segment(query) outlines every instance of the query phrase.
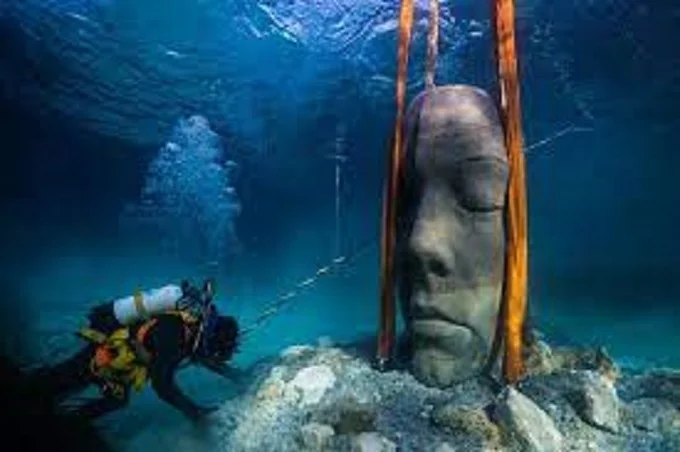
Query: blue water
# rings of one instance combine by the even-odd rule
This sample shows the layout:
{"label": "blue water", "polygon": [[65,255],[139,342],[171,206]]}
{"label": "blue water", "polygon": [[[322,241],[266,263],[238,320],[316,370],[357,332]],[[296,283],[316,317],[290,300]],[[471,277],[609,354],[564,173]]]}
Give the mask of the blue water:
{"label": "blue water", "polygon": [[[158,1],[67,1],[7,0],[0,5],[0,73],[3,199],[2,270],[4,349],[28,365],[65,356],[79,344],[71,335],[91,304],[186,277],[218,276],[219,306],[248,324],[262,309],[340,255],[358,258],[316,281],[246,343],[235,361],[244,367],[291,344],[314,341],[325,335],[339,342],[376,334],[378,307],[378,238],[385,160],[393,119],[397,1],[176,1],[170,9]],[[530,219],[530,311],[538,326],[560,342],[602,344],[629,366],[680,366],[680,218],[674,210],[680,203],[680,135],[680,55],[671,43],[680,42],[680,8],[672,2],[574,1],[553,2],[535,0],[517,3]],[[468,1],[443,3],[437,83],[473,83],[494,92],[488,4]],[[185,211],[161,214],[159,231],[129,226],[124,213],[143,202],[164,146],[176,139],[178,124],[196,114],[205,118],[215,136],[206,148],[218,153],[212,174],[208,158],[197,157],[174,173],[161,172],[166,200],[183,192]],[[151,413],[158,425],[173,429],[182,423],[177,415],[146,392],[116,424],[133,445],[139,431],[133,420]],[[418,4],[409,71],[409,100],[423,87],[427,1]],[[229,398],[233,387],[190,370],[184,380],[198,398]],[[349,160],[342,168],[340,223],[336,221],[333,153],[338,142]],[[221,208],[228,186],[239,209]],[[196,156],[201,147],[190,140],[183,144]],[[163,204],[157,195],[150,208],[158,214]],[[239,170],[227,177],[230,160]]]}

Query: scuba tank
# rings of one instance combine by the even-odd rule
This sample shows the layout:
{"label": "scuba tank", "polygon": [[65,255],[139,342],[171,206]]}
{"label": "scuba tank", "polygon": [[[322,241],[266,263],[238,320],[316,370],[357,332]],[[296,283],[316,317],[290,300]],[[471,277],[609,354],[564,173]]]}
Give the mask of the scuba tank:
{"label": "scuba tank", "polygon": [[121,327],[131,325],[156,314],[181,308],[182,301],[186,294],[182,287],[172,284],[145,291],[140,291],[133,295],[113,300],[94,307],[87,316],[91,327],[105,333],[109,333]]}
{"label": "scuba tank", "polygon": [[170,284],[162,287],[153,289],[122,298],[113,301],[113,310],[116,320],[123,325],[129,325],[154,315],[167,311],[177,309],[177,304],[183,295],[183,291],[179,286]]}
{"label": "scuba tank", "polygon": [[[186,280],[182,281],[181,286],[171,284],[107,302],[93,307],[87,316],[91,328],[106,334],[110,334],[120,328],[131,325],[158,314],[171,311],[185,311],[201,320],[201,331],[203,331],[209,322],[208,318],[212,319],[216,312],[212,301],[214,294],[214,283],[213,279],[207,279],[201,291]],[[202,337],[203,333],[197,336]]]}

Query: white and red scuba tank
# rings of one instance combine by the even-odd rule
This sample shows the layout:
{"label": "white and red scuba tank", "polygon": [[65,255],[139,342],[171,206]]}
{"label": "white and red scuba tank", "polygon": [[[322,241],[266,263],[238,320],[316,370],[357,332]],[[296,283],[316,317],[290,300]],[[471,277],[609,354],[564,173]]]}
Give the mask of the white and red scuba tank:
{"label": "white and red scuba tank", "polygon": [[154,315],[179,308],[178,304],[183,297],[183,293],[182,288],[178,285],[170,284],[161,287],[139,292],[135,294],[112,301],[113,313],[116,320],[123,325],[130,325]]}

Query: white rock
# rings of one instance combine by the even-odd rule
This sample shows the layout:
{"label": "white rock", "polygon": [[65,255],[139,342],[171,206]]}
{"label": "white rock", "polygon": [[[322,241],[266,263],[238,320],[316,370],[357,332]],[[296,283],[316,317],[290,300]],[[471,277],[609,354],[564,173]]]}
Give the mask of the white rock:
{"label": "white rock", "polygon": [[448,443],[445,442],[440,444],[439,445],[435,450],[435,452],[456,452],[456,449]]}
{"label": "white rock", "polygon": [[298,372],[288,385],[289,387],[297,389],[301,393],[302,397],[301,404],[305,406],[318,403],[322,398],[326,391],[335,384],[336,378],[332,370],[327,365],[317,365],[304,368]]}
{"label": "white rock", "polygon": [[557,452],[562,450],[562,443],[563,439],[561,434],[550,417],[531,400],[512,387],[508,387],[501,394],[495,406],[496,415],[502,426],[516,438],[525,452],[541,452],[546,451]]}
{"label": "white rock", "polygon": [[255,396],[255,400],[259,403],[270,403],[275,401],[281,398],[284,392],[285,388],[285,384],[280,380],[274,379],[273,378],[267,380],[264,384],[259,387],[258,391]]}
{"label": "white rock", "polygon": [[364,432],[352,438],[352,452],[396,452],[397,449],[395,444],[382,436],[376,432]]}
{"label": "white rock", "polygon": [[286,358],[298,356],[308,351],[313,350],[313,347],[308,345],[294,345],[289,347],[288,347],[281,352],[280,357],[282,358]]}
{"label": "white rock", "polygon": [[611,381],[596,372],[590,371],[585,371],[582,376],[582,381],[583,385],[582,389],[577,395],[577,408],[584,420],[596,426],[612,432],[618,432],[620,428],[620,402],[615,388]]}
{"label": "white rock", "polygon": [[327,448],[331,439],[335,433],[332,427],[324,424],[316,423],[310,423],[302,426],[300,433],[302,445],[308,450],[315,451],[321,451]]}
{"label": "white rock", "polygon": [[282,366],[274,366],[270,371],[268,378],[268,380],[271,380],[282,381],[286,373],[286,368]]}
{"label": "white rock", "polygon": [[303,393],[296,387],[289,384],[284,387],[282,395],[282,402],[288,406],[297,405],[303,397]]}

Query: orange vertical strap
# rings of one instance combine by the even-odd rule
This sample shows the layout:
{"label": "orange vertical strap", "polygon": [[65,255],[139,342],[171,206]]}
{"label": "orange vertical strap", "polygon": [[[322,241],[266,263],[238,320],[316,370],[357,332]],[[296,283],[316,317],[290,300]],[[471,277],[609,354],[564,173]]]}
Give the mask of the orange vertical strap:
{"label": "orange vertical strap", "polygon": [[494,22],[500,94],[501,113],[504,127],[506,148],[508,153],[509,173],[507,217],[507,243],[504,300],[504,334],[505,352],[503,364],[504,376],[509,383],[515,383],[524,374],[524,365],[522,357],[522,335],[526,312],[528,271],[527,216],[526,188],[518,72],[515,36],[515,11],[514,0],[494,0]]}
{"label": "orange vertical strap", "polygon": [[396,85],[396,115],[392,148],[388,155],[388,163],[387,180],[383,197],[383,207],[381,245],[381,280],[380,319],[378,345],[378,359],[380,367],[384,367],[390,358],[395,336],[395,311],[394,288],[395,263],[394,259],[396,239],[396,201],[398,197],[398,184],[402,161],[400,157],[403,138],[403,120],[404,116],[409,44],[411,40],[413,17],[413,0],[401,0],[399,23],[398,66]]}

